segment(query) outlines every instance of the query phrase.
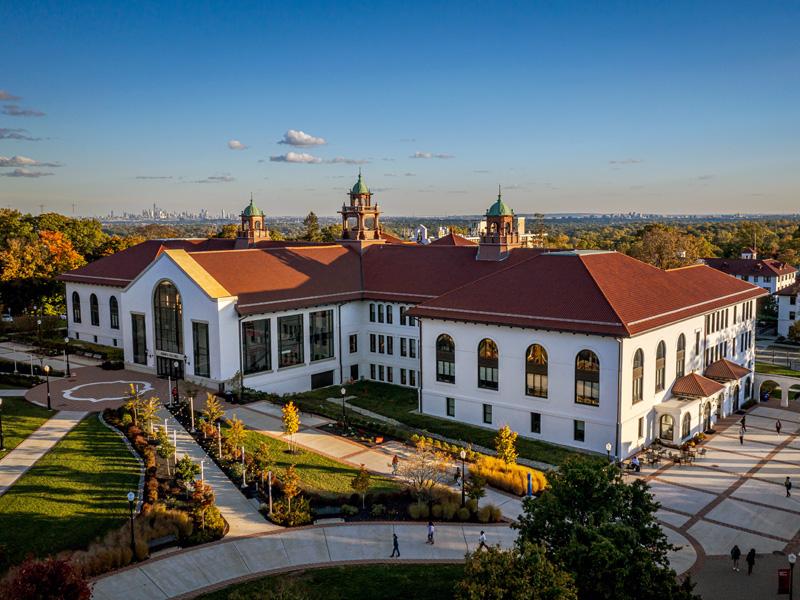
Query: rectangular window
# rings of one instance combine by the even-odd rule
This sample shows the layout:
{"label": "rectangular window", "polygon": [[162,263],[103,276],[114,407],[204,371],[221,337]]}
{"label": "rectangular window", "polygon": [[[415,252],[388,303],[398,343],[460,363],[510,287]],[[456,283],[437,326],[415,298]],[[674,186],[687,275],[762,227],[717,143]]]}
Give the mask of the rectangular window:
{"label": "rectangular window", "polygon": [[644,437],[644,417],[640,417],[638,420],[638,438],[641,439]]}
{"label": "rectangular window", "polygon": [[334,343],[333,310],[326,310],[322,311],[312,312],[309,315],[310,342],[311,348],[311,362],[326,359],[333,357],[335,352]]}
{"label": "rectangular window", "polygon": [[372,353],[376,353],[377,349],[377,339],[376,334],[370,334],[370,352]]}
{"label": "rectangular window", "polygon": [[351,334],[349,337],[349,350],[351,354],[358,352],[358,334]]}
{"label": "rectangular window", "polygon": [[695,334],[695,356],[699,356],[700,346],[700,331],[696,331]]}
{"label": "rectangular window", "polygon": [[790,296],[789,301],[790,305],[794,306],[795,305],[797,304],[797,297],[795,296]]}
{"label": "rectangular window", "polygon": [[537,433],[537,434],[541,433],[541,413],[530,412],[530,428],[532,433]]}
{"label": "rectangular window", "polygon": [[378,338],[378,351],[381,355],[385,353],[385,336],[383,335],[379,335]]}
{"label": "rectangular window", "polygon": [[409,315],[408,318],[408,322],[409,326],[415,327],[416,325],[416,317]]}
{"label": "rectangular window", "polygon": [[400,381],[401,385],[407,385],[407,372],[405,368],[401,368],[400,371]]}
{"label": "rectangular window", "polygon": [[376,378],[376,365],[374,364],[370,364],[370,379],[375,380]]}
{"label": "rectangular window", "polygon": [[385,380],[385,369],[384,365],[379,365],[378,368],[378,378],[381,382]]}
{"label": "rectangular window", "polygon": [[393,336],[387,336],[387,354],[392,355],[393,355]]}
{"label": "rectangular window", "polygon": [[737,320],[738,305],[735,305],[733,308],[733,323],[736,324]]}
{"label": "rectangular window", "polygon": [[416,387],[416,371],[414,370],[409,370],[409,385],[413,387]]}
{"label": "rectangular window", "polygon": [[405,307],[400,307],[400,325],[404,327],[407,323],[407,318],[405,313],[406,309]]}
{"label": "rectangular window", "polygon": [[574,420],[574,441],[583,442],[585,441],[585,422],[581,420]]}
{"label": "rectangular window", "polygon": [[792,311],[790,311],[789,314],[789,320],[795,320],[796,318],[796,312]]}
{"label": "rectangular window", "polygon": [[146,337],[145,316],[141,314],[131,314],[132,326],[133,363],[147,365],[147,360]]}
{"label": "rectangular window", "polygon": [[400,356],[402,357],[406,357],[407,355],[407,342],[406,338],[405,338],[400,337]]}
{"label": "rectangular window", "polygon": [[303,316],[299,314],[297,315],[287,316],[278,318],[279,339],[279,345],[278,349],[279,357],[279,367],[282,368],[304,363],[303,328]]}
{"label": "rectangular window", "polygon": [[118,341],[115,337],[112,341],[114,347],[117,347],[118,343]]}
{"label": "rectangular window", "polygon": [[486,424],[492,424],[492,405],[488,404],[483,404],[483,422]]}
{"label": "rectangular window", "polygon": [[386,305],[386,323],[388,324],[392,324],[393,322],[393,309],[392,305]]}
{"label": "rectangular window", "polygon": [[446,397],[446,415],[449,417],[455,417],[455,398]]}
{"label": "rectangular window", "polygon": [[409,342],[409,357],[412,358],[416,358],[417,356],[417,340],[410,337]]}
{"label": "rectangular window", "polygon": [[112,297],[109,304],[110,310],[110,327],[113,329],[119,329],[119,313],[118,304],[116,298]]}
{"label": "rectangular window", "polygon": [[389,383],[393,383],[393,367],[391,366],[387,366],[386,370],[387,380]]}
{"label": "rectangular window", "polygon": [[376,318],[376,310],[375,305],[374,303],[370,303],[369,308],[369,321],[371,322],[375,322]]}
{"label": "rectangular window", "polygon": [[210,377],[209,337],[208,323],[192,322],[193,340],[194,366],[194,372],[196,376],[205,377]]}
{"label": "rectangular window", "polygon": [[383,304],[379,304],[377,305],[378,313],[378,322],[383,324],[384,320],[384,306]]}
{"label": "rectangular window", "polygon": [[359,368],[358,364],[355,364],[350,366],[350,379],[356,382],[359,378]]}
{"label": "rectangular window", "polygon": [[242,322],[242,351],[243,373],[248,374],[271,370],[271,352],[270,319],[260,319],[260,320],[246,321]]}

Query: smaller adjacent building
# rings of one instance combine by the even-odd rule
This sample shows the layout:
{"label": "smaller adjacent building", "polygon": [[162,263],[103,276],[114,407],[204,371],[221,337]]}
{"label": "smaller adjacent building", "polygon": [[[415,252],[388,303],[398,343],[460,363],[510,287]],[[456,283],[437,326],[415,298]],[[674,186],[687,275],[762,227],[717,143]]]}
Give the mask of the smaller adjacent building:
{"label": "smaller adjacent building", "polygon": [[777,335],[787,337],[789,333],[789,329],[798,322],[798,298],[800,295],[800,281],[782,289],[776,294],[778,316],[777,329]]}
{"label": "smaller adjacent building", "polygon": [[774,294],[791,285],[796,281],[797,269],[788,264],[773,258],[759,258],[756,250],[752,248],[745,248],[738,259],[718,258],[706,258],[702,259],[707,265],[744,281],[752,283],[766,289],[770,294]]}

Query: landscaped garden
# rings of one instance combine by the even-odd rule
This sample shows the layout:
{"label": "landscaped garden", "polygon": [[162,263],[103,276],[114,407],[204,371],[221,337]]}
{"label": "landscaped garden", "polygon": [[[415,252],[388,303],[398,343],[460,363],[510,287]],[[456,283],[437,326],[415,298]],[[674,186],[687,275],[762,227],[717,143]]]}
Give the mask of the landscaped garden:
{"label": "landscaped garden", "polygon": [[757,373],[780,375],[795,377],[800,377],[800,371],[795,370],[787,367],[761,362],[756,362],[755,369]]}
{"label": "landscaped garden", "polygon": [[30,403],[19,397],[3,397],[1,406],[5,451],[0,451],[0,460],[34,431],[40,427],[52,414],[44,408]]}

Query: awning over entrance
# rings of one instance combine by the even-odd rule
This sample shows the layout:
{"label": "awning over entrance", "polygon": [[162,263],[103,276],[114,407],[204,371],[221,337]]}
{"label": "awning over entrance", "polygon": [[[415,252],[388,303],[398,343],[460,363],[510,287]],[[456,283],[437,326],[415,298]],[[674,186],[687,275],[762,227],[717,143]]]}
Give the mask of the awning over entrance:
{"label": "awning over entrance", "polygon": [[672,388],[672,394],[676,396],[695,398],[704,398],[712,396],[721,392],[725,389],[724,385],[697,373],[692,373],[676,380]]}

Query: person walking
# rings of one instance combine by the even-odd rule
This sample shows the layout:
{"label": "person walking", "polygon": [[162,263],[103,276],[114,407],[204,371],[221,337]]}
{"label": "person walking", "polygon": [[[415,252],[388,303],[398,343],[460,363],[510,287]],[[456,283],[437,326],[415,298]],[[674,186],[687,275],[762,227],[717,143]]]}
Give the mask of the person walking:
{"label": "person walking", "polygon": [[739,437],[740,445],[743,445],[744,434],[746,430],[744,426],[741,426],[739,432]]}
{"label": "person walking", "polygon": [[751,575],[755,562],[756,553],[755,549],[751,548],[748,553],[746,557],[746,561],[748,566],[748,575]]}
{"label": "person walking", "polygon": [[426,543],[429,544],[433,545],[434,541],[435,527],[432,521],[429,521],[427,528],[427,539]]}
{"label": "person walking", "polygon": [[393,533],[393,548],[392,553],[390,557],[400,557],[399,545],[398,544],[398,537],[396,533]]}
{"label": "person walking", "polygon": [[741,555],[741,551],[738,546],[739,545],[734,545],[730,553],[733,563],[733,570],[739,572],[739,560]]}
{"label": "person walking", "polygon": [[746,415],[745,416],[744,414],[740,420],[741,428],[745,433],[746,431]]}
{"label": "person walking", "polygon": [[791,495],[790,491],[792,487],[792,483],[789,476],[787,476],[785,480],[784,485],[786,489],[786,497],[791,497]]}
{"label": "person walking", "polygon": [[485,533],[482,529],[479,536],[479,547],[478,545],[477,551],[479,551],[483,549],[489,550],[489,548],[487,544],[486,543],[486,537]]}
{"label": "person walking", "polygon": [[395,454],[392,459],[391,465],[392,467],[392,475],[395,476],[397,475],[399,463],[399,459],[397,455]]}
{"label": "person walking", "polygon": [[782,425],[780,419],[777,419],[775,425],[776,431],[780,436]]}

